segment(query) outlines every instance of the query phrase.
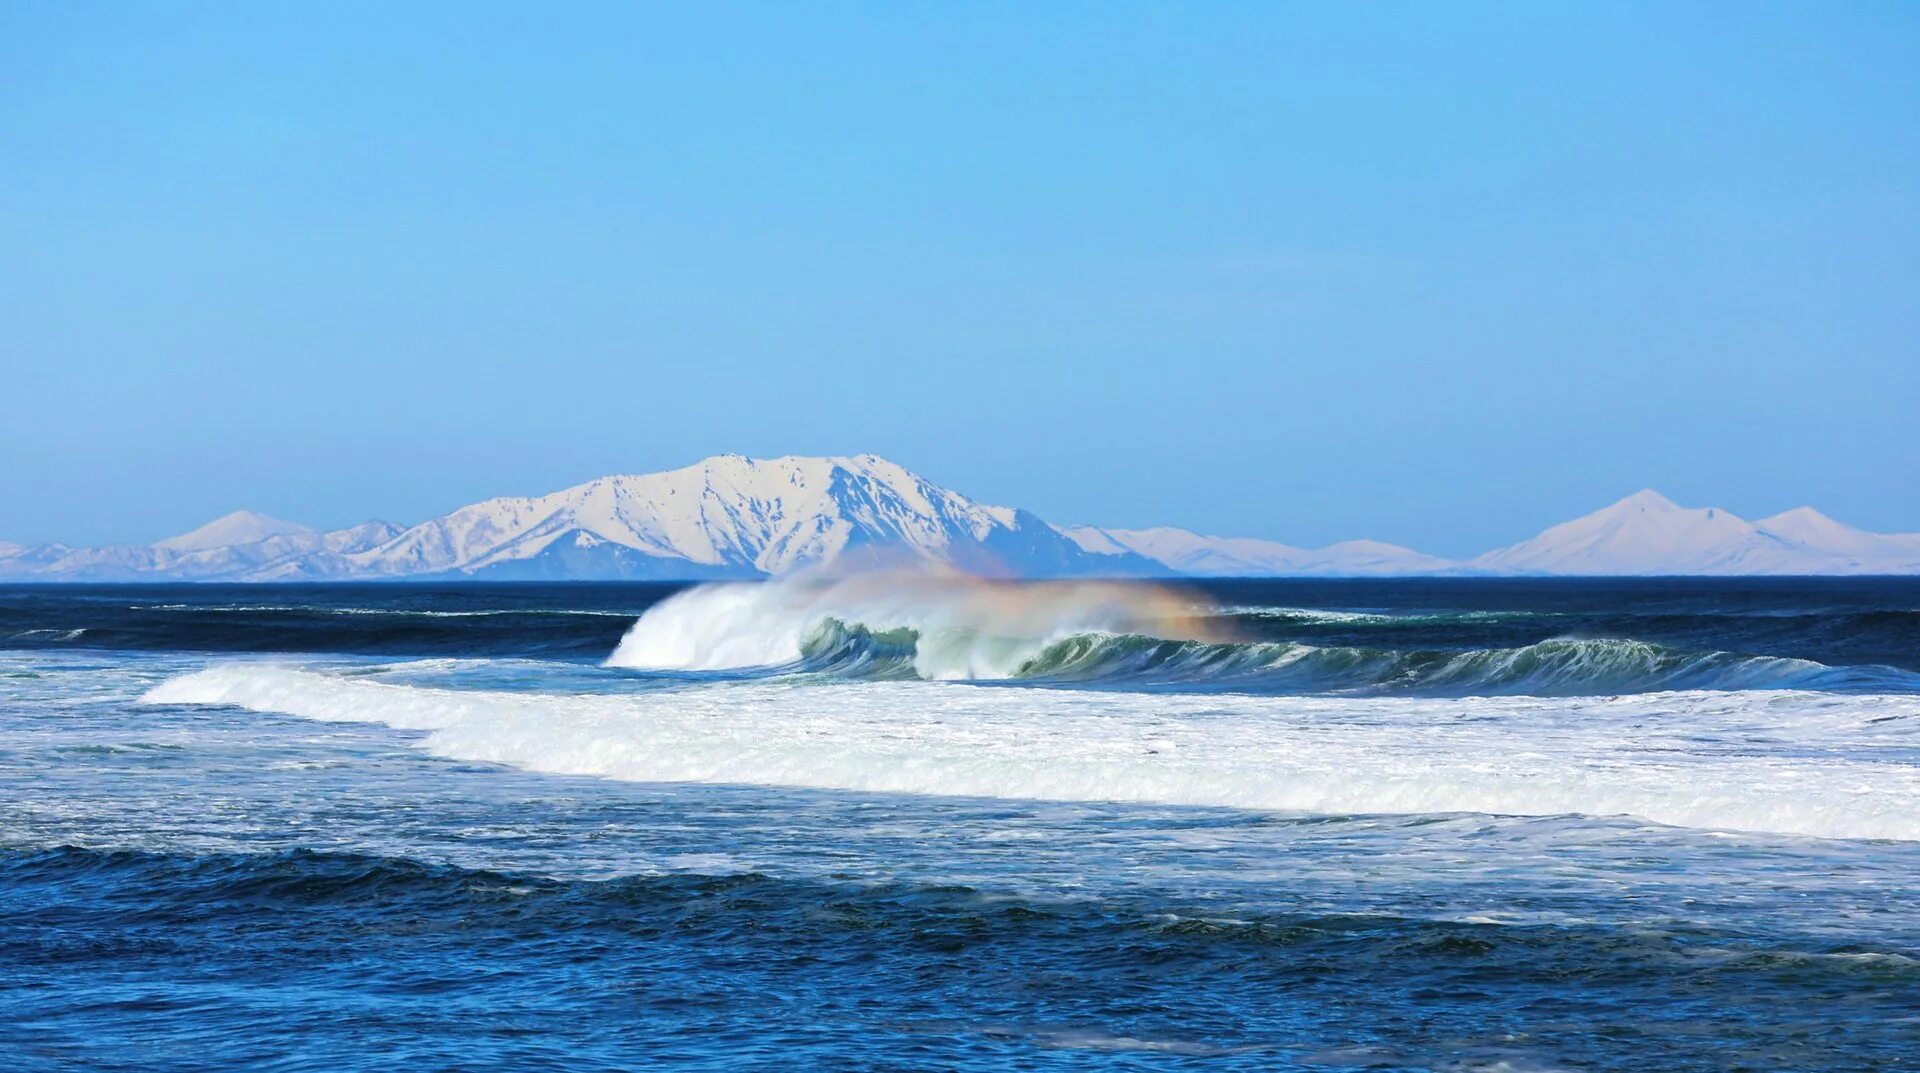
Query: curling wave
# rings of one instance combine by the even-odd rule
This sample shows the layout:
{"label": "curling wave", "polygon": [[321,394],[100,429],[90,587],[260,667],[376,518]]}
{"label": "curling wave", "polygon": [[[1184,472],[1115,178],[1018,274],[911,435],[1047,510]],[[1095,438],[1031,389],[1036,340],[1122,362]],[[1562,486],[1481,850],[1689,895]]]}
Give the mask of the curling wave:
{"label": "curling wave", "polygon": [[956,573],[884,571],[830,579],[795,577],[764,583],[706,584],[674,595],[644,612],[607,661],[609,666],[654,670],[857,669],[935,680],[989,680],[1013,678],[1054,644],[1077,636],[1130,634],[1205,642],[1227,640],[1204,600],[1170,587],[1137,583],[990,581]]}

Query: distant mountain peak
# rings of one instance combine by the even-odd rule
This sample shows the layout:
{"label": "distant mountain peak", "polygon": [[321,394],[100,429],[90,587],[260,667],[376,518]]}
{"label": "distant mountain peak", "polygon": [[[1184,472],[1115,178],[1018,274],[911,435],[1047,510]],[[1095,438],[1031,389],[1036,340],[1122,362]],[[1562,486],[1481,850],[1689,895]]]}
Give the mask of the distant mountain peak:
{"label": "distant mountain peak", "polygon": [[1809,506],[1801,506],[1771,516],[1754,523],[1758,526],[1783,534],[1805,534],[1847,532],[1860,532]]}
{"label": "distant mountain peak", "polygon": [[282,535],[315,533],[312,527],[271,517],[251,510],[243,509],[229,513],[188,532],[157,542],[154,547],[167,552],[190,552],[251,543]]}
{"label": "distant mountain peak", "polygon": [[1167,567],[1170,572],[1195,576],[1379,576],[1459,573],[1463,565],[1381,541],[1349,540],[1312,550],[1267,540],[1209,536],[1174,527],[1163,526],[1140,529],[1106,529],[1084,526],[1061,531],[1084,549],[1098,553],[1132,552]]}
{"label": "distant mountain peak", "polygon": [[1531,539],[1487,553],[1472,562],[1478,569],[1503,572],[1572,575],[1790,575],[1912,573],[1920,569],[1920,540],[1863,532],[1838,522],[1807,506],[1752,523],[1721,508],[1684,508],[1648,489],[1593,513],[1547,529]]}
{"label": "distant mountain peak", "polygon": [[1610,511],[1624,509],[1631,509],[1664,512],[1673,512],[1685,510],[1663,494],[1651,488],[1646,488],[1625,497],[1603,510]]}
{"label": "distant mountain peak", "polygon": [[1813,508],[1804,506],[1779,513],[1755,523],[1757,529],[1787,544],[1845,562],[1851,571],[1865,572],[1877,570],[1901,573],[1910,572],[1920,564],[1920,534],[1881,534],[1864,531],[1842,523]]}

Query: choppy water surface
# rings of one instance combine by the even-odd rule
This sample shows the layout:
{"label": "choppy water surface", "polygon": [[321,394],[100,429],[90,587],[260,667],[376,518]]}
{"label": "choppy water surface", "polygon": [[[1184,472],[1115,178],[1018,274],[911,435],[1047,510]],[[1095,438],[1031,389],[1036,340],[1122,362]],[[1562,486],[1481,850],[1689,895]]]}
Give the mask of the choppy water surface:
{"label": "choppy water surface", "polygon": [[1731,582],[1430,581],[1023,586],[889,578],[769,586],[26,587],[0,590],[0,1046],[18,1069],[742,1068],[927,1069],[1912,1069],[1920,1043],[1920,584],[1882,580]]}

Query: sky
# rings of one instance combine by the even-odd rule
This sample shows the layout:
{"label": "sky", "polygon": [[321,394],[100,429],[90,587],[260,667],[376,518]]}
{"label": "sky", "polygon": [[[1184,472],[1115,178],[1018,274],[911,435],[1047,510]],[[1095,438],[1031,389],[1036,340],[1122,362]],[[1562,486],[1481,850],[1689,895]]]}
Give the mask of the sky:
{"label": "sky", "polygon": [[1167,525],[1314,545],[1362,535],[1455,556],[1514,541],[1644,487],[1754,518],[1806,502],[1866,529],[1920,531],[1920,11],[1907,3],[657,5],[93,4],[0,4],[0,540],[146,543],[241,506],[317,525],[420,520],[492,495],[543,493],[600,475],[674,468],[705,456],[880,453],[966,494],[1068,523]]}

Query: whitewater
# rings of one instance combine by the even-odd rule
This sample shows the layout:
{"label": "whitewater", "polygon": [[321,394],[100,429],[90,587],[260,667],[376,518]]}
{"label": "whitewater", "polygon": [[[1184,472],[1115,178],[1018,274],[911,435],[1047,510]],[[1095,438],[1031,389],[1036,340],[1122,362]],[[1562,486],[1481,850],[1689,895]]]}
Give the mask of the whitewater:
{"label": "whitewater", "polygon": [[1239,807],[1328,814],[1472,812],[1523,815],[1621,815],[1674,825],[1847,838],[1920,839],[1920,768],[1909,763],[1920,723],[1920,698],[1873,696],[1840,701],[1808,693],[1687,692],[1567,701],[1204,697],[963,688],[934,683],[863,683],[841,687],[745,683],[657,691],[635,696],[579,696],[425,688],[287,667],[225,664],[172,680],[145,694],[146,703],[229,705],[323,721],[365,721],[427,733],[420,746],[444,757],[643,782],[701,782],[899,793]]}

